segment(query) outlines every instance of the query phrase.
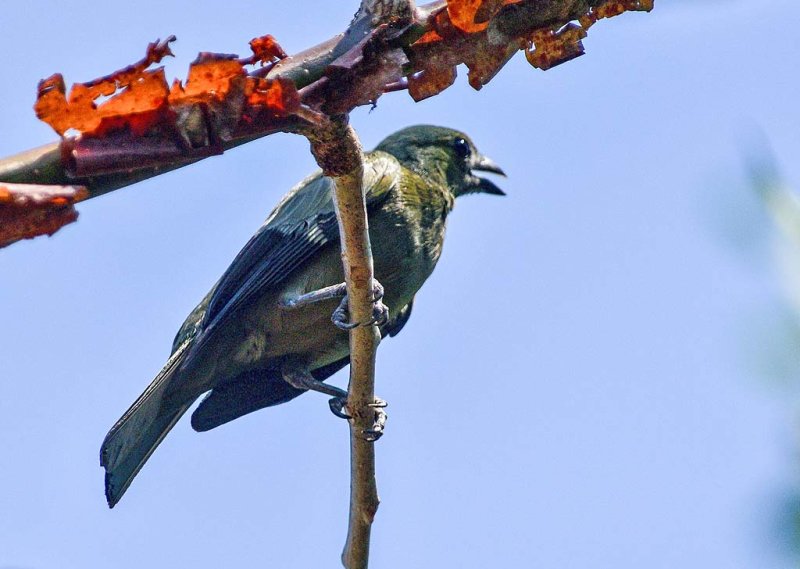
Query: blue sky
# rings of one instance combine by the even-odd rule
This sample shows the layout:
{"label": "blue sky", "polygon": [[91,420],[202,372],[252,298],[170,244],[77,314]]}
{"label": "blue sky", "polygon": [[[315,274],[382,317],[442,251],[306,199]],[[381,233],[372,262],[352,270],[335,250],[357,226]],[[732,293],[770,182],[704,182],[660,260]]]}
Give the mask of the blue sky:
{"label": "blue sky", "polygon": [[[351,119],[367,148],[407,124],[430,123],[461,128],[508,172],[506,199],[475,195],[457,203],[439,267],[421,292],[408,328],[379,348],[377,393],[390,402],[388,432],[377,447],[381,505],[373,536],[373,567],[786,567],[794,566],[785,541],[785,514],[797,487],[797,395],[785,378],[798,378],[797,345],[786,349],[779,323],[791,318],[771,250],[775,237],[748,185],[744,150],[754,131],[762,131],[789,186],[800,187],[800,82],[796,74],[798,11],[789,0],[695,2],[659,0],[652,14],[631,14],[596,25],[585,42],[588,55],[545,73],[530,68],[520,53],[481,93],[469,89],[463,70],[454,88],[418,105],[401,92],[382,97],[376,110],[358,109]],[[0,569],[275,566],[336,566],[346,531],[349,472],[347,428],[315,393],[200,435],[182,420],[154,455],[117,508],[106,509],[97,452],[106,431],[160,369],[177,328],[286,190],[315,167],[304,140],[278,134],[196,165],[80,205],[80,221],[57,234],[0,250],[0,337],[3,392],[0,398]],[[69,82],[91,79],[139,59],[148,41],[175,33],[178,37],[166,74],[181,77],[198,51],[245,53],[250,38],[272,32],[290,54],[344,29],[356,3],[298,2],[278,10],[263,2],[233,0],[225,4],[145,0],[137,3],[32,1],[4,6],[0,48],[7,77],[0,95],[0,156],[55,139],[31,111],[38,80],[60,70]],[[790,361],[782,382],[763,372],[776,357]]]}

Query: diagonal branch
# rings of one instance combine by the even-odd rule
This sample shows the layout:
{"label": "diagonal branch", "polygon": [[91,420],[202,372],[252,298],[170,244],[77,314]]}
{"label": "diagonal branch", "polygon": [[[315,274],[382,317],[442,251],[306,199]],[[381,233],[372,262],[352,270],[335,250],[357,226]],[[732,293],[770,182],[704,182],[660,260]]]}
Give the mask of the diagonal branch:
{"label": "diagonal branch", "polygon": [[[455,66],[465,62],[469,70],[469,83],[477,89],[488,83],[517,50],[524,49],[532,64],[544,69],[584,53],[580,41],[589,25],[599,18],[608,17],[626,10],[650,10],[654,0],[483,0],[499,10],[489,23],[477,31],[465,31],[456,27],[446,16],[446,1],[438,0],[414,9],[411,0],[365,0],[361,9],[347,31],[304,51],[283,59],[273,66],[254,70],[250,75],[293,83],[300,94],[303,109],[332,115],[346,113],[360,105],[371,104],[384,93],[407,88],[416,100],[435,95],[455,81]],[[89,154],[91,159],[108,150],[88,137],[83,142],[67,139],[0,160],[0,181],[15,183],[86,186],[91,198],[192,163],[277,131],[297,131],[308,126],[307,116],[299,113],[267,124],[249,125],[242,121],[232,132],[209,132],[216,144],[197,147],[176,147],[160,155],[164,146],[174,145],[174,139],[161,140],[162,146],[148,147],[147,140],[105,139],[127,166],[114,172],[85,170],[74,163]],[[128,162],[141,165],[141,158],[149,153],[148,159],[163,158],[159,163],[132,167]],[[581,32],[562,28],[571,21],[581,21]],[[533,51],[534,37],[540,42]],[[130,155],[124,155],[125,147],[130,147]]]}
{"label": "diagonal branch", "polygon": [[[355,131],[348,125],[346,115],[339,115],[307,135],[314,155],[324,174],[332,178],[335,186],[335,202],[341,238],[342,255],[351,321],[368,322],[372,316],[372,284],[374,275],[363,183],[363,155]],[[367,326],[354,328],[350,333],[351,370],[347,407],[352,417],[350,424],[351,458],[351,492],[348,536],[342,556],[343,564],[349,569],[367,568],[371,527],[379,503],[375,475],[375,455],[373,443],[365,439],[363,433],[372,427],[374,420],[374,409],[369,406],[374,400],[375,358],[380,336],[377,326]]]}

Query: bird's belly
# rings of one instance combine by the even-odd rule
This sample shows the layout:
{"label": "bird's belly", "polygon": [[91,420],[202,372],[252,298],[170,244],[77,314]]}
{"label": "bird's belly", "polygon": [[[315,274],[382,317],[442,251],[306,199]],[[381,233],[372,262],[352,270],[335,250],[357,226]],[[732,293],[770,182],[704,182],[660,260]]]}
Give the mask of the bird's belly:
{"label": "bird's belly", "polygon": [[259,300],[259,305],[241,316],[240,325],[245,328],[250,341],[242,344],[258,347],[255,349],[238,349],[234,357],[239,366],[260,367],[277,360],[289,361],[315,369],[343,358],[350,352],[348,334],[335,327],[330,320],[341,299],[331,299],[293,308],[286,308],[284,301],[341,282],[343,278],[340,256],[336,247],[330,247],[300,271],[288,279],[280,291],[266,296]]}
{"label": "bird's belly", "polygon": [[265,329],[267,347],[264,355],[265,359],[284,358],[305,365],[310,369],[315,369],[341,359],[349,354],[349,335],[335,327],[331,320],[331,316],[338,304],[339,300],[329,300],[294,309],[278,308],[276,321]]}
{"label": "bird's belly", "polygon": [[434,258],[428,254],[423,244],[418,241],[413,235],[398,230],[394,235],[392,243],[388,247],[383,243],[379,242],[373,246],[375,277],[385,288],[384,302],[390,309],[391,315],[395,316],[399,310],[409,303],[432,272],[438,257]]}
{"label": "bird's belly", "polygon": [[[286,361],[312,370],[340,360],[349,354],[349,336],[331,323],[331,316],[340,299],[332,299],[294,308],[287,308],[282,304],[284,300],[342,282],[344,278],[338,243],[326,248],[310,262],[284,282],[280,290],[263,296],[254,306],[239,315],[222,336],[228,339],[216,354],[229,364],[213,366],[224,375],[237,375],[242,372],[272,366],[276,363]],[[395,318],[401,309],[408,304],[431,272],[438,256],[432,258],[406,227],[370,217],[376,277],[386,289],[383,301],[389,309],[390,318]],[[215,383],[223,378],[217,375]]]}

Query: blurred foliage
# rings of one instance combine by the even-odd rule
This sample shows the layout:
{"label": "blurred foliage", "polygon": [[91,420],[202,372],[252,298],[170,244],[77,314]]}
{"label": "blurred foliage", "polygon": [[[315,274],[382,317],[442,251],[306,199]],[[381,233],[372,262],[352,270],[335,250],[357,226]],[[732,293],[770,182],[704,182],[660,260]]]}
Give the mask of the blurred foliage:
{"label": "blurred foliage", "polygon": [[[739,218],[735,226],[737,230],[729,233],[736,236],[733,240],[740,252],[757,253],[765,262],[757,262],[758,268],[767,268],[776,284],[774,297],[768,307],[762,307],[757,317],[747,322],[746,340],[748,347],[745,352],[753,371],[780,391],[781,395],[790,406],[800,410],[800,299],[800,195],[784,178],[766,138],[761,135],[746,157],[749,193],[756,197],[757,210]],[[795,429],[793,465],[794,487],[783,492],[779,503],[772,534],[783,550],[794,558],[800,560],[800,416]]]}
{"label": "blurred foliage", "polygon": [[763,343],[767,357],[761,359],[767,366],[768,375],[778,378],[794,389],[800,386],[800,195],[783,180],[773,155],[764,144],[764,150],[757,155],[753,155],[749,161],[750,186],[756,194],[769,217],[771,230],[769,236],[769,257],[777,275],[780,288],[779,301],[782,313],[776,320],[776,330],[766,337],[776,341]]}
{"label": "blurred foliage", "polygon": [[752,276],[774,290],[773,296],[753,307],[742,306],[740,352],[744,364],[754,376],[764,380],[787,404],[789,411],[797,413],[791,460],[794,483],[788,488],[782,488],[774,502],[770,538],[783,552],[800,562],[800,194],[783,176],[766,136],[758,133],[751,141],[745,154],[746,177],[744,182],[731,180],[729,176],[717,177],[710,187],[704,213],[718,237],[753,271]]}

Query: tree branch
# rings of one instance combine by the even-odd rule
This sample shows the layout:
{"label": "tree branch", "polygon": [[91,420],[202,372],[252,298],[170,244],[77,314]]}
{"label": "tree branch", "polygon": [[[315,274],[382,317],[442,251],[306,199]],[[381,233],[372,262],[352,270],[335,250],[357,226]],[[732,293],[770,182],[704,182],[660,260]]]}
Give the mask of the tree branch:
{"label": "tree branch", "polygon": [[[373,0],[366,2],[346,31],[320,44],[282,60],[272,67],[253,70],[252,76],[291,81],[300,92],[303,109],[330,115],[347,113],[357,106],[372,103],[382,94],[406,85],[415,99],[433,96],[453,83],[456,65],[466,63],[470,70],[469,82],[478,89],[488,82],[516,51],[530,48],[531,33],[536,30],[555,30],[590,13],[598,14],[604,6],[621,6],[620,10],[650,10],[654,0],[523,0],[502,7],[485,30],[468,33],[457,29],[444,17],[446,1],[438,0],[415,9],[409,0]],[[18,183],[86,186],[90,198],[184,166],[277,131],[295,132],[308,126],[308,115],[300,114],[256,126],[240,124],[232,133],[209,132],[216,145],[195,148],[174,146],[175,140],[164,140],[170,151],[159,164],[138,167],[126,166],[114,172],[86,172],[74,165],[83,156],[108,150],[100,145],[67,139],[0,160],[0,181]],[[147,152],[157,153],[160,147],[142,148],[129,139],[117,140],[109,138],[106,142],[119,153],[114,158],[140,165]],[[432,34],[438,39],[434,41],[417,42],[422,36]],[[549,66],[565,61],[555,53]],[[573,57],[583,53],[582,48],[571,52]],[[619,12],[606,11],[606,17]],[[552,51],[544,49],[544,58]],[[132,154],[126,156],[126,145]]]}
{"label": "tree branch", "polygon": [[[311,143],[311,149],[324,174],[334,179],[335,203],[341,239],[342,257],[348,294],[348,302],[351,321],[366,322],[372,318],[372,286],[374,275],[363,183],[363,155],[355,131],[348,125],[346,115],[339,115],[307,135]],[[351,491],[348,536],[342,556],[343,564],[349,569],[367,568],[371,527],[379,502],[375,477],[375,455],[373,442],[365,439],[364,432],[372,428],[375,418],[374,408],[368,406],[374,402],[375,357],[380,338],[379,329],[375,325],[354,328],[350,333],[350,354],[351,361],[347,408],[352,417],[350,424],[351,458]]]}

